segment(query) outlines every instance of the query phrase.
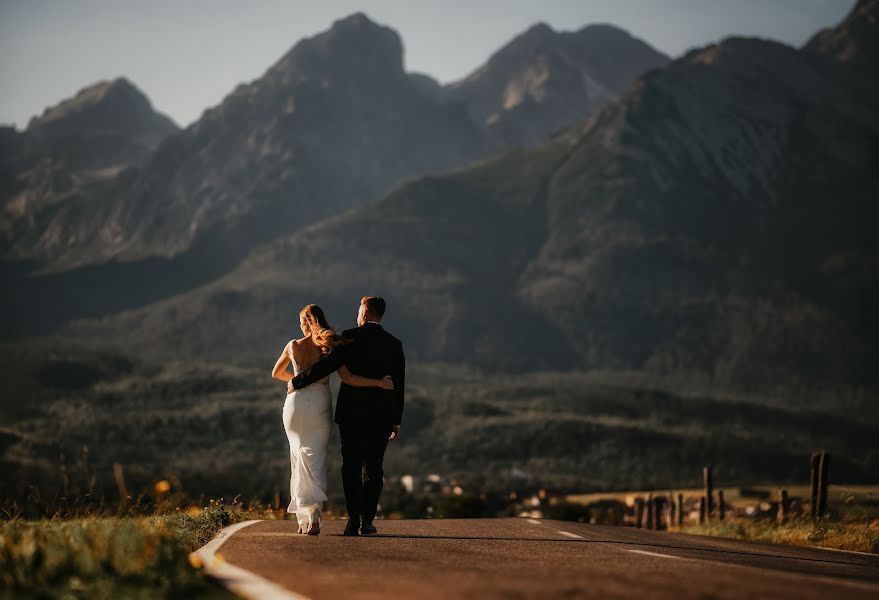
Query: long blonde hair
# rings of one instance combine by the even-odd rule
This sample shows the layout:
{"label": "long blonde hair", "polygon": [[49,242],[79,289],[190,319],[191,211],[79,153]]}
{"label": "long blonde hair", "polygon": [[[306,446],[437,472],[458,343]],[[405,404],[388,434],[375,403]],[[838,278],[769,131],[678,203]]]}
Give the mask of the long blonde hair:
{"label": "long blonde hair", "polygon": [[337,346],[345,344],[348,340],[336,333],[328,323],[323,310],[317,304],[310,304],[301,309],[299,314],[300,318],[304,319],[310,331],[310,336],[315,345],[324,353],[327,353]]}

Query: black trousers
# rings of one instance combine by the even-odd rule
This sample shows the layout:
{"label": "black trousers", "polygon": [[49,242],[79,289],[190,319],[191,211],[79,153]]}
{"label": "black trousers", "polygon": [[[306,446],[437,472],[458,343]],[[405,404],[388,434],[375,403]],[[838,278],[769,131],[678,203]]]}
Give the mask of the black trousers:
{"label": "black trousers", "polygon": [[391,430],[389,426],[381,426],[365,427],[361,424],[343,423],[339,425],[343,463],[341,470],[346,506],[349,518],[359,518],[366,522],[371,522],[376,515],[378,502],[383,486],[383,457],[389,441],[388,437]]}

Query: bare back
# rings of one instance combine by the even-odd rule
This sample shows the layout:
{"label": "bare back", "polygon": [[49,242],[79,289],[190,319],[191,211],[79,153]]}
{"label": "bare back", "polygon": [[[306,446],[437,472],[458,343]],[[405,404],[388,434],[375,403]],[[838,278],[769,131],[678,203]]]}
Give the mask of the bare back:
{"label": "bare back", "polygon": [[320,349],[314,343],[310,336],[295,340],[291,340],[289,347],[292,354],[292,359],[298,366],[300,370],[306,370],[310,368],[325,356]]}

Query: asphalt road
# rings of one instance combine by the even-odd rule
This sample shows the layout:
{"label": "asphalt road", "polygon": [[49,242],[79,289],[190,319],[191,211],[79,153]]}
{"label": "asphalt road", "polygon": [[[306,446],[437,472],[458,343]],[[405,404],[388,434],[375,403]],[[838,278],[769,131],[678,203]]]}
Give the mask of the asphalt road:
{"label": "asphalt road", "polygon": [[376,521],[378,536],[348,538],[341,536],[345,520],[323,522],[321,536],[298,535],[295,521],[262,521],[235,532],[219,549],[224,561],[257,574],[292,591],[315,600],[345,598],[633,598],[814,598],[879,599],[879,556],[788,546],[781,546],[663,532],[545,520],[517,519],[481,519],[473,520],[428,520]]}

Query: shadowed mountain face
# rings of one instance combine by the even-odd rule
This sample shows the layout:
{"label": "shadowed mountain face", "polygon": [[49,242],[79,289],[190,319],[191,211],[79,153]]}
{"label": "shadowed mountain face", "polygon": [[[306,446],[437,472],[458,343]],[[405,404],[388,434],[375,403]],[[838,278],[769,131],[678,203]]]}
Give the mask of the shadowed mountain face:
{"label": "shadowed mountain face", "polygon": [[128,80],[121,78],[97,83],[81,90],[73,97],[45,110],[42,115],[32,118],[25,131],[19,132],[12,128],[3,128],[0,140],[0,200],[3,209],[0,217],[0,246],[7,257],[19,258],[42,254],[53,255],[64,252],[69,223],[76,220],[85,200],[99,196],[112,186],[112,182],[121,171],[146,159],[165,138],[179,130],[171,120],[153,110],[147,98]]}
{"label": "shadowed mountain face", "polygon": [[[218,340],[234,336],[234,347],[226,346],[231,355],[252,352],[269,354],[294,334],[297,307],[318,301],[340,328],[353,323],[360,295],[379,292],[389,301],[388,327],[405,339],[412,359],[471,359],[478,354],[487,362],[545,365],[545,359],[521,354],[523,332],[533,333],[540,340],[547,340],[546,317],[535,313],[514,297],[518,275],[538,251],[545,233],[545,192],[547,179],[564,152],[555,146],[533,154],[517,153],[453,175],[424,177],[397,190],[377,206],[350,212],[259,248],[229,274],[197,290],[145,308],[76,327],[76,335],[105,337],[111,331],[126,331],[146,351],[175,338],[178,351],[224,353],[224,349],[213,347]],[[547,346],[548,356],[559,356],[558,347]]]}
{"label": "shadowed mountain face", "polygon": [[879,180],[879,119],[870,108],[879,98],[879,88],[846,66],[766,41],[734,39],[686,56],[670,68],[644,77],[628,94],[577,131],[572,153],[555,174],[548,196],[549,237],[522,277],[519,293],[530,306],[545,306],[590,364],[669,370],[698,370],[725,377],[771,381],[788,373],[818,381],[863,381],[876,354],[879,326],[866,307],[879,298],[877,285],[879,214],[874,198]]}
{"label": "shadowed mountain face", "polygon": [[670,59],[645,43],[610,25],[590,25],[574,32],[557,32],[544,23],[539,23],[518,36],[493,55],[486,64],[464,79],[447,86],[447,96],[464,100],[477,121],[485,127],[486,133],[497,147],[532,146],[545,142],[549,134],[580,119],[627,87],[634,79],[646,71],[666,65]]}
{"label": "shadowed mountain face", "polygon": [[879,323],[870,308],[879,304],[879,209],[875,201],[879,178],[879,86],[833,52],[794,49],[762,40],[732,39],[697,51],[643,77],[622,96],[579,125],[534,151],[511,153],[455,173],[421,178],[397,189],[375,208],[350,212],[257,249],[235,270],[205,288],[106,320],[76,323],[75,334],[106,340],[122,330],[144,350],[161,351],[173,339],[178,352],[273,354],[293,332],[297,307],[318,301],[343,325],[362,293],[381,293],[389,299],[388,324],[417,359],[469,361],[492,368],[534,369],[549,367],[607,368],[705,374],[744,385],[874,383]]}

